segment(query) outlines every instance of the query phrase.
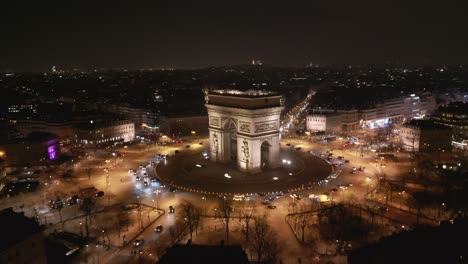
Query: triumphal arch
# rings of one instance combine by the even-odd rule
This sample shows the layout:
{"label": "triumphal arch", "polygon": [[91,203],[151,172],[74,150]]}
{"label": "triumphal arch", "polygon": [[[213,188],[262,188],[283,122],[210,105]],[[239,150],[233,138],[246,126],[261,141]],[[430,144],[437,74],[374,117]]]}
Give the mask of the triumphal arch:
{"label": "triumphal arch", "polygon": [[210,147],[210,160],[221,163],[236,163],[238,167],[241,171],[252,173],[257,173],[268,168],[277,168],[280,164],[279,159],[280,137],[280,115],[284,107],[284,99],[281,95],[271,92],[252,90],[247,91],[229,90],[205,90],[205,98],[209,119]]}

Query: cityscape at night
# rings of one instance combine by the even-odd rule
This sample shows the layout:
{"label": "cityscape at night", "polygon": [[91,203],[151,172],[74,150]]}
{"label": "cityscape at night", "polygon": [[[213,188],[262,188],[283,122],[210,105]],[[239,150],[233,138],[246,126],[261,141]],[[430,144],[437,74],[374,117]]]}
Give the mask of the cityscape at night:
{"label": "cityscape at night", "polygon": [[0,48],[0,263],[161,263],[279,263],[283,264],[440,263],[468,263],[468,123],[468,4],[461,1],[332,1],[240,2],[204,1],[191,3],[148,1],[127,2],[111,1],[3,3],[0,20],[3,30]]}

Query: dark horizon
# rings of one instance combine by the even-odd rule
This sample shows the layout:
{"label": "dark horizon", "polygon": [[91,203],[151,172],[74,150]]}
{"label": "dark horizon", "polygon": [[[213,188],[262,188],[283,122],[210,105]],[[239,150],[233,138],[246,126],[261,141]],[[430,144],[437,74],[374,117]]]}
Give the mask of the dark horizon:
{"label": "dark horizon", "polygon": [[252,3],[244,2],[230,4],[208,1],[193,4],[159,3],[151,2],[122,4],[107,2],[64,3],[60,2],[34,3],[23,6],[16,3],[5,3],[0,21],[3,28],[3,40],[0,44],[0,71],[42,72],[49,71],[54,64],[59,69],[77,69],[85,71],[101,68],[123,68],[131,70],[166,68],[188,69],[230,65],[248,64],[254,59],[259,59],[266,65],[282,65],[279,67],[302,67],[310,63],[322,65],[344,65],[397,63],[411,65],[468,64],[468,17],[464,14],[468,3],[460,1],[422,1],[377,3],[367,0],[349,2],[337,1],[298,2],[281,4],[264,1]]}

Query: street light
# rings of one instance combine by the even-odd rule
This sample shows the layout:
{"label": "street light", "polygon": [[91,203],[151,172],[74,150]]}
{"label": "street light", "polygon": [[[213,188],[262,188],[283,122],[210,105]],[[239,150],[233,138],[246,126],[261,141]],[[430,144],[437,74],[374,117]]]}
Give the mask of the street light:
{"label": "street light", "polygon": [[204,195],[202,198],[204,201],[205,215],[207,214],[206,203],[207,199]]}
{"label": "street light", "polygon": [[[156,195],[156,209],[160,208],[159,207],[159,193],[162,191],[160,190],[155,190],[154,192]],[[153,203],[154,205],[154,201],[153,199]]]}

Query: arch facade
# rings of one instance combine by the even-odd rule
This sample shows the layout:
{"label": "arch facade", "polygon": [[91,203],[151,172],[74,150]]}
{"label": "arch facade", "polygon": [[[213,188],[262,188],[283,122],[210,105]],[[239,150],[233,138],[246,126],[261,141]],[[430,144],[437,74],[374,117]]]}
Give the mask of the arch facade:
{"label": "arch facade", "polygon": [[[262,105],[271,100],[276,100],[278,96],[262,97],[258,107],[254,107],[256,98],[241,98],[249,108],[242,108],[242,104],[233,106],[230,105],[230,96],[220,95],[216,95],[216,103],[211,103],[208,96],[206,105],[209,118],[210,150],[210,159],[215,162],[226,163],[235,162],[240,170],[251,173],[255,173],[259,172],[264,168],[277,168],[280,164],[279,160],[280,134],[280,115],[283,108],[282,101],[278,99],[278,104],[274,104]],[[239,100],[238,96],[234,99]]]}

